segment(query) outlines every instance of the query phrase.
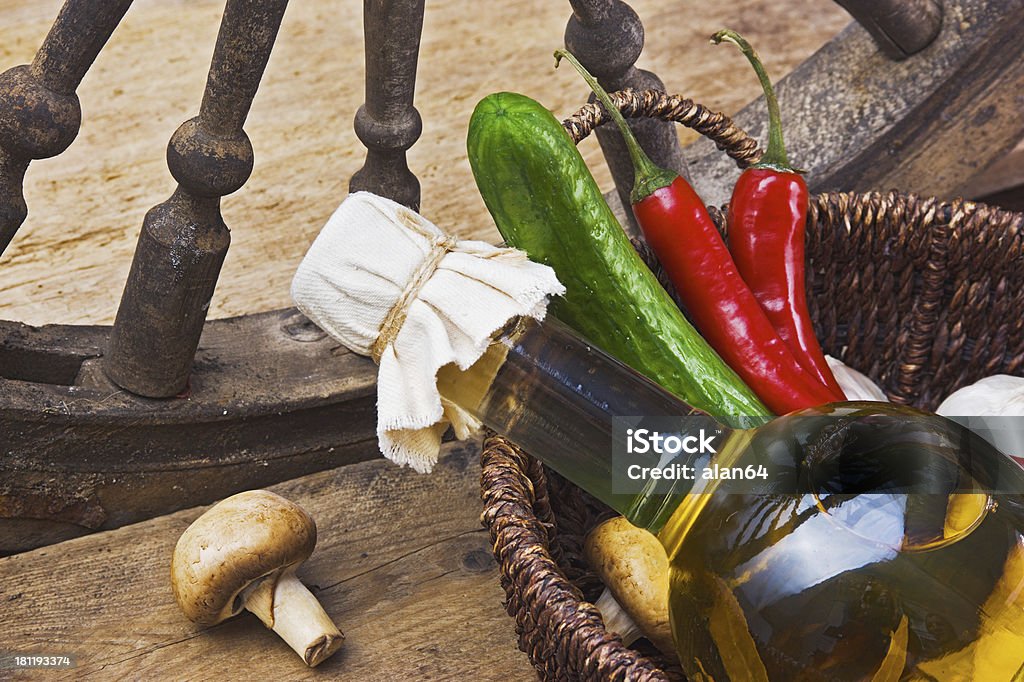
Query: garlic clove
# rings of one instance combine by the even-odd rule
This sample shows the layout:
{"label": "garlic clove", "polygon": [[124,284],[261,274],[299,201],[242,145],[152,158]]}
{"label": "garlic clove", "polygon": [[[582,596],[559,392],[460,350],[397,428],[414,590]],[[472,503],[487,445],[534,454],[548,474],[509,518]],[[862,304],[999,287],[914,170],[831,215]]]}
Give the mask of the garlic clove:
{"label": "garlic clove", "polygon": [[848,366],[841,361],[827,354],[825,358],[837,381],[849,401],[869,401],[888,402],[888,398],[883,390],[864,374]]}
{"label": "garlic clove", "polygon": [[1018,420],[1005,418],[1024,416],[1024,378],[1001,374],[984,378],[949,395],[936,410],[937,414],[949,417],[970,417],[966,425],[1005,453],[1024,465],[1024,423],[1018,425]]}
{"label": "garlic clove", "polygon": [[989,415],[996,416],[1024,416],[1024,378],[1000,374],[987,377],[956,391],[947,397],[938,408],[937,413],[942,415],[955,416]]}

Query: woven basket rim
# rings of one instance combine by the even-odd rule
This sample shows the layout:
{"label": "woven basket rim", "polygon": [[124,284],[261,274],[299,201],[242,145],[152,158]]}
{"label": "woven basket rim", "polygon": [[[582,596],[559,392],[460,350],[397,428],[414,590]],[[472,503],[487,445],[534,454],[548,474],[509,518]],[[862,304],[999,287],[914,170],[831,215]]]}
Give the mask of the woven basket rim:
{"label": "woven basket rim", "polygon": [[[691,129],[715,143],[718,149],[734,160],[739,168],[745,168],[758,161],[763,153],[757,140],[734,122],[728,115],[705,106],[685,96],[652,89],[639,90],[629,88],[609,93],[609,97],[625,118],[649,118],[678,123]],[[584,139],[599,126],[612,121],[601,102],[594,101],[583,105],[562,121],[562,125],[576,145]]]}

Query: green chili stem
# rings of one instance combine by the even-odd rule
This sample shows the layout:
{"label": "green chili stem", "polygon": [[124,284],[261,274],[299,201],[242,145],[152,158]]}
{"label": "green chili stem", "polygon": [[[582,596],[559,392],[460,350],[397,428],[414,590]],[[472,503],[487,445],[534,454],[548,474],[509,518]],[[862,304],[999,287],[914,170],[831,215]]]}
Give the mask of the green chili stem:
{"label": "green chili stem", "polygon": [[554,52],[557,67],[563,57],[568,60],[588,84],[620,130],[634,166],[634,183],[630,195],[630,202],[635,204],[661,188],[669,185],[679,176],[675,172],[657,166],[640,146],[635,136],[617,107],[615,107],[610,97],[594,76],[588,72],[572,54],[565,50],[559,49]]}
{"label": "green chili stem", "polygon": [[759,79],[765,95],[769,116],[769,128],[768,147],[756,166],[766,166],[778,168],[784,170],[793,170],[790,166],[784,145],[780,110],[772,84],[762,63],[756,52],[746,39],[734,31],[726,29],[714,34],[711,38],[712,44],[719,44],[724,41],[732,43],[741,50],[753,67]]}

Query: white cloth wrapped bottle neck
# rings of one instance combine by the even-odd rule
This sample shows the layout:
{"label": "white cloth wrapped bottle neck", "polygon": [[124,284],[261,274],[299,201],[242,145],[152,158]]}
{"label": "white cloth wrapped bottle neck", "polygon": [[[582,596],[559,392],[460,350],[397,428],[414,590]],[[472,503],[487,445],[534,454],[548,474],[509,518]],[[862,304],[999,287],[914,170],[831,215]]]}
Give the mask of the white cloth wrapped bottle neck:
{"label": "white cloth wrapped bottle neck", "polygon": [[321,328],[353,352],[371,357],[378,363],[378,443],[385,457],[420,471],[429,471],[436,461],[443,433],[451,423],[459,437],[464,437],[476,426],[461,412],[443,403],[436,386],[437,371],[452,362],[465,371],[482,356],[495,333],[516,316],[544,319],[549,295],[565,293],[550,267],[531,262],[523,252],[478,241],[455,239],[421,216],[395,202],[363,191],[348,196],[327,222],[305,256],[294,277],[291,292],[297,307]]}

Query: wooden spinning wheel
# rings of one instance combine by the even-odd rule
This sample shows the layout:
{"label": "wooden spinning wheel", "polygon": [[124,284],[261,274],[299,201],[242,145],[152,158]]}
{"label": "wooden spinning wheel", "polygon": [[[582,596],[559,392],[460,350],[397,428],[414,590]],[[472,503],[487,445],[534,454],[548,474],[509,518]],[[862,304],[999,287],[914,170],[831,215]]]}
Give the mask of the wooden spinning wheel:
{"label": "wooden spinning wheel", "polygon": [[[0,553],[14,552],[200,504],[232,493],[374,455],[374,369],[371,362],[338,350],[336,344],[291,308],[207,322],[206,312],[229,241],[219,201],[245,183],[254,161],[243,127],[285,11],[286,0],[228,0],[199,114],[172,134],[167,159],[178,189],[147,216],[114,327],[62,325],[31,327],[15,321],[0,321]],[[970,178],[1024,135],[1019,96],[1024,77],[1019,36],[1024,30],[1024,6],[993,0],[925,0],[918,2],[843,2],[871,32],[852,24],[780,83],[790,149],[808,170],[813,190],[903,189],[945,196],[961,192]],[[9,69],[0,79],[0,249],[15,238],[25,213],[20,184],[30,160],[56,155],[72,143],[87,103],[78,103],[74,91],[132,1],[68,0],[32,65]],[[352,187],[370,189],[418,207],[421,189],[404,156],[424,127],[412,104],[424,0],[367,0],[364,4],[367,68],[365,104],[355,116],[356,132],[368,149],[365,165],[352,179]],[[661,86],[656,76],[633,68],[644,42],[640,18],[619,0],[574,0],[565,42],[611,88]],[[721,203],[735,168],[704,142],[679,150],[673,128],[650,120],[641,126],[642,141],[662,162],[686,170],[708,203]],[[601,139],[619,187],[628,186],[629,175],[613,134]],[[760,130],[761,110],[755,101],[736,120],[756,135]],[[904,14],[885,12],[888,6],[914,9]]]}

